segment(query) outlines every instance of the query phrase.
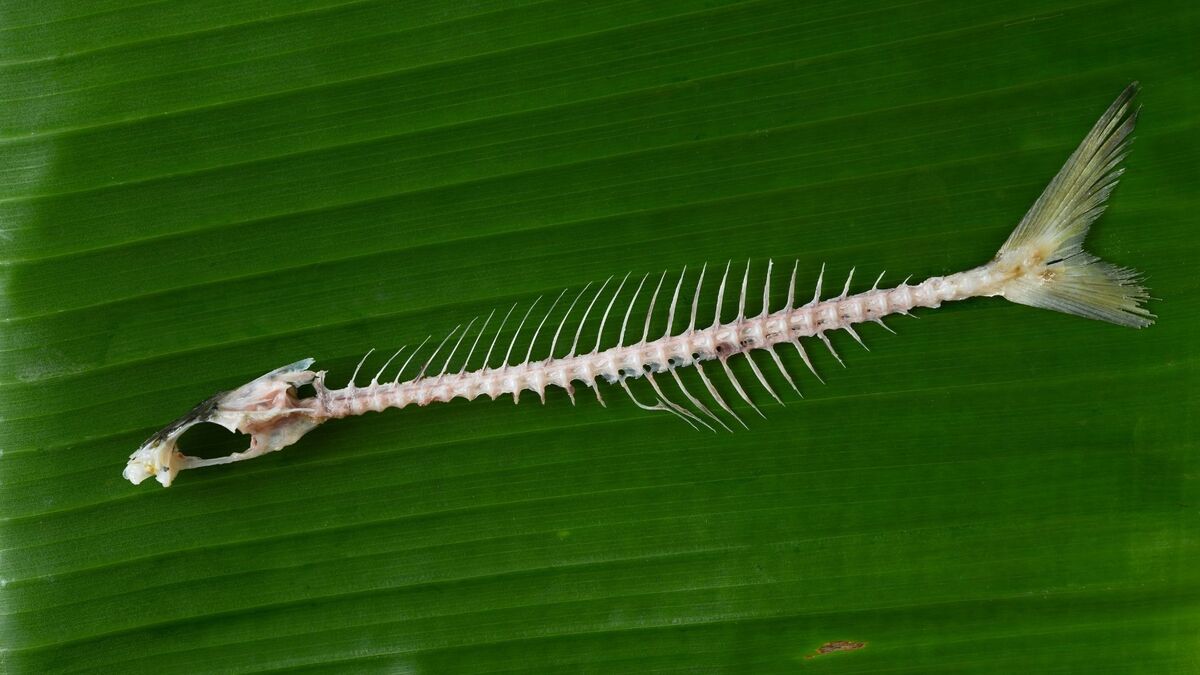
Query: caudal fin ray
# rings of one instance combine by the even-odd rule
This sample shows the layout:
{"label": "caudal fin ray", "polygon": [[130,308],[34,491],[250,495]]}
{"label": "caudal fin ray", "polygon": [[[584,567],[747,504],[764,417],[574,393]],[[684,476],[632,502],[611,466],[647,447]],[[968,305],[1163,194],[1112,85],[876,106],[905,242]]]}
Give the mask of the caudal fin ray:
{"label": "caudal fin ray", "polygon": [[1138,272],[1105,262],[1083,250],[1083,244],[1091,225],[1106,211],[1106,203],[1125,170],[1120,165],[1128,153],[1139,112],[1131,102],[1139,87],[1136,82],[1129,85],[1104,113],[1029,210],[997,254],[990,266],[1000,274],[1009,276],[1001,294],[1009,301],[1133,327],[1150,326],[1154,317],[1143,305],[1149,297]]}

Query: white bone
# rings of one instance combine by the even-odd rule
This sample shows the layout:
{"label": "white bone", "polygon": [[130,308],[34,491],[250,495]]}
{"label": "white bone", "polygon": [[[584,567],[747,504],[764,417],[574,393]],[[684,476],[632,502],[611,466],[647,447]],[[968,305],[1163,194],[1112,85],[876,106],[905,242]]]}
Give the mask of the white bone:
{"label": "white bone", "polygon": [[426,343],[431,339],[432,335],[428,335],[408,357],[397,373],[396,377],[393,381],[393,384],[399,382],[399,379],[404,371],[415,356]]}
{"label": "white bone", "polygon": [[517,306],[517,302],[510,308],[500,323],[483,361],[481,370],[490,370],[490,357],[494,349],[508,319]]}
{"label": "white bone", "polygon": [[762,311],[758,316],[761,318],[765,318],[769,313],[769,308],[771,281],[773,266],[773,260],[769,259],[768,264],[768,268],[766,274],[763,294]]}
{"label": "white bone", "polygon": [[686,273],[686,266],[685,266],[677,283],[669,309],[668,314],[666,329],[663,335],[664,338],[671,336],[675,312],[680,292]]}
{"label": "white bone", "polygon": [[495,310],[494,309],[489,312],[489,314],[472,344],[472,345],[467,355],[464,360],[462,368],[458,371],[461,376],[465,371],[476,348],[481,338],[486,331],[488,325],[495,314]]}
{"label": "white bone", "polygon": [[646,373],[646,379],[658,396],[660,401],[685,418],[703,426],[716,434],[716,429],[685,408],[673,402],[667,397],[653,377],[653,373]]}
{"label": "white bone", "polygon": [[738,311],[736,322],[739,323],[743,321],[745,317],[745,305],[750,267],[750,262],[748,259],[739,296]]}
{"label": "white bone", "polygon": [[721,326],[721,315],[724,297],[725,286],[732,261],[728,261],[718,289],[714,318],[713,327]]}
{"label": "white bone", "polygon": [[420,369],[415,379],[416,380],[422,379],[429,366],[436,357],[442,348],[457,331],[461,324],[459,324],[452,329],[441,342]]}
{"label": "white bone", "polygon": [[639,408],[650,411],[654,411],[659,410],[667,412],[677,416],[694,429],[697,427],[688,419],[675,410],[664,405],[660,402],[652,406],[641,403],[633,394],[626,381],[623,377],[619,382],[621,387],[624,389],[630,398]]}
{"label": "white bone", "polygon": [[869,347],[866,346],[864,342],[860,336],[853,327],[848,324],[842,328],[848,333],[866,350],[870,351]]}
{"label": "white bone", "polygon": [[597,338],[596,343],[591,353],[594,354],[599,352],[604,330],[605,324],[614,304],[630,275],[628,272],[620,283],[609,302],[602,317],[600,325],[597,332]]}
{"label": "white bone", "polygon": [[786,310],[790,312],[794,307],[795,290],[798,268],[798,259],[794,263],[793,271],[790,278],[788,294],[786,302]]}
{"label": "white bone", "polygon": [[696,361],[695,365],[698,373],[707,390],[722,409],[729,414],[745,428],[749,429],[748,425],[736,414],[720,395],[716,388],[706,375],[700,362]]}
{"label": "white bone", "polygon": [[[531,362],[532,353],[538,337],[542,328],[563,296],[565,295],[567,289],[563,289],[550,306],[542,320],[537,327],[531,339],[524,362],[528,363]],[[544,392],[543,394],[543,404],[544,402]]]}
{"label": "white bone", "polygon": [[643,334],[639,344],[645,344],[648,338],[650,326],[656,301],[666,276],[666,271],[664,271],[652,295],[646,318]]}
{"label": "white bone", "polygon": [[776,401],[781,405],[786,405],[778,395],[770,386],[768,382],[754,360],[752,355],[752,351],[747,351],[743,353],[750,367],[763,386]]}
{"label": "white bone", "polygon": [[719,358],[718,360],[721,364],[724,370],[735,389],[735,390],[750,407],[762,417],[766,419],[765,415],[754,403],[744,390],[734,374],[728,363],[726,358]]}
{"label": "white bone", "polygon": [[854,274],[855,268],[852,267],[849,274],[844,286],[843,290],[838,297],[840,299],[845,299],[847,298],[852,279]]}
{"label": "white bone", "polygon": [[806,306],[810,307],[818,304],[821,300],[821,295],[823,283],[823,276],[825,269],[825,264],[822,263],[813,298]]}
{"label": "white bone", "polygon": [[470,321],[459,335],[459,337],[447,358],[442,368],[439,372],[437,376],[439,379],[444,376],[455,354],[462,343],[464,338],[469,332],[478,317],[474,317]]}
{"label": "white bone", "polygon": [[611,275],[601,286],[589,304],[582,317],[570,350],[567,357],[573,357],[576,353],[578,342],[587,319],[593,307],[613,277]]}
{"label": "white bone", "polygon": [[398,356],[408,347],[404,345],[395,352],[383,365],[372,379],[371,382],[371,386],[378,384],[378,379],[392,362]]}
{"label": "white bone", "polygon": [[697,282],[697,285],[692,304],[690,315],[688,332],[690,333],[696,329],[697,310],[699,305],[699,301],[702,285],[708,263],[704,263]]}
{"label": "white bone", "polygon": [[840,356],[834,348],[831,342],[824,332],[822,332],[815,334],[825,345],[838,362],[845,368],[846,366]]}
{"label": "white bone", "polygon": [[689,401],[698,409],[720,425],[727,431],[732,433],[732,429],[727,425],[714,413],[689,391],[684,384],[677,368],[671,368],[669,371],[680,390]]}
{"label": "white bone", "polygon": [[569,315],[583,295],[590,287],[592,282],[588,282],[571,303],[561,320],[552,340],[549,352],[545,361],[553,360],[557,341]]}
{"label": "white bone", "polygon": [[788,372],[783,363],[781,358],[773,346],[766,349],[786,380],[798,395],[803,396],[801,392],[791,376]]}
{"label": "white bone", "polygon": [[502,363],[502,367],[507,368],[509,364],[509,360],[513,349],[517,341],[521,331],[531,313],[542,298],[540,295],[531,305],[522,318],[507,349]]}
{"label": "white bone", "polygon": [[623,319],[617,344],[618,348],[625,346],[625,337],[628,321],[635,303],[645,282],[648,278],[648,273],[643,276],[630,301]]}
{"label": "white bone", "polygon": [[803,361],[810,371],[818,380],[821,384],[825,384],[824,381],[815,369],[805,349],[798,339],[793,339],[791,342],[795,347]]}
{"label": "white bone", "polygon": [[362,358],[356,367],[349,382],[348,386],[353,387],[355,386],[355,381],[360,370],[369,356],[375,351],[375,348],[371,348]]}

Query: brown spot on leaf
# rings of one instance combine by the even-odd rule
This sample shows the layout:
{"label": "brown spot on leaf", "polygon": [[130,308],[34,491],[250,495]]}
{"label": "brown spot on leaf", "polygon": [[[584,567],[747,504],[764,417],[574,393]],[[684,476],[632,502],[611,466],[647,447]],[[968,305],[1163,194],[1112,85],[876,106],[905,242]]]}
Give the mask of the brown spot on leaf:
{"label": "brown spot on leaf", "polygon": [[838,641],[831,641],[821,645],[813,654],[805,655],[809,659],[822,655],[834,652],[849,651],[859,650],[867,646],[867,642],[840,640]]}

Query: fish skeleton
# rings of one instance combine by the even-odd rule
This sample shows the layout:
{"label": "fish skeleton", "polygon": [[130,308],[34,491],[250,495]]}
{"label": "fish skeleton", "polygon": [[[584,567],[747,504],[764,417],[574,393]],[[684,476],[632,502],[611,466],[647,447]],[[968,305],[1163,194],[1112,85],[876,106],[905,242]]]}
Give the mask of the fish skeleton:
{"label": "fish skeleton", "polygon": [[[324,421],[392,408],[511,394],[515,400],[527,389],[543,400],[550,385],[565,389],[573,402],[576,381],[590,387],[603,405],[599,380],[621,387],[640,409],[670,412],[694,427],[731,427],[685,386],[678,371],[694,367],[708,396],[729,419],[745,424],[719,393],[702,364],[716,360],[740,398],[761,414],[729,366],[729,359],[743,353],[753,374],[776,400],[780,400],[749,353],[764,349],[792,388],[795,384],[774,347],[792,344],[807,367],[817,375],[800,339],[815,336],[841,361],[826,334],[841,329],[862,343],[853,325],[869,321],[882,324],[885,317],[974,297],[999,296],[1012,302],[1138,328],[1150,325],[1155,317],[1144,306],[1149,297],[1137,271],[1112,265],[1082,250],[1089,227],[1101,214],[1121,175],[1138,112],[1132,101],[1139,87],[1135,81],[1112,103],[988,263],[963,272],[890,287],[849,294],[853,270],[838,297],[822,299],[823,266],[811,301],[795,306],[797,262],[793,269],[785,306],[773,312],[768,310],[773,264],[768,266],[761,313],[746,317],[749,265],[742,277],[736,320],[722,323],[721,314],[730,268],[727,264],[719,285],[713,324],[698,328],[699,299],[707,267],[700,269],[686,330],[673,330],[687,268],[679,277],[669,304],[666,334],[651,338],[650,325],[666,273],[658,281],[638,340],[625,344],[633,307],[649,277],[644,275],[623,315],[617,345],[601,350],[604,327],[630,275],[621,280],[603,312],[595,346],[588,352],[578,352],[584,324],[612,280],[612,276],[590,295],[590,284],[577,294],[558,324],[547,357],[533,359],[533,345],[566,291],[560,293],[536,328],[523,361],[509,364],[513,349],[538,300],[526,310],[498,368],[488,365],[515,305],[503,316],[479,369],[466,370],[496,312],[488,316],[473,341],[460,370],[448,373],[449,365],[476,321],[451,331],[409,380],[399,378],[425,343],[412,351],[392,381],[378,381],[387,368],[406,348],[397,351],[364,387],[355,384],[363,357],[346,387],[332,390],[325,385],[326,371],[313,371],[311,357],[277,369],[233,390],[215,395],[146,440],[130,457],[122,475],[136,485],[150,476],[169,487],[180,470],[244,461],[289,446]],[[211,422],[250,436],[250,448],[219,458],[195,458],[179,452],[177,441],[192,425]],[[589,296],[567,355],[553,356],[572,310]],[[629,387],[628,380],[645,377],[653,391],[653,404],[640,401]],[[670,399],[656,377],[670,378],[691,407]],[[429,372],[430,365],[457,334],[457,338],[438,373]],[[311,386],[314,395],[301,397],[298,387]]]}

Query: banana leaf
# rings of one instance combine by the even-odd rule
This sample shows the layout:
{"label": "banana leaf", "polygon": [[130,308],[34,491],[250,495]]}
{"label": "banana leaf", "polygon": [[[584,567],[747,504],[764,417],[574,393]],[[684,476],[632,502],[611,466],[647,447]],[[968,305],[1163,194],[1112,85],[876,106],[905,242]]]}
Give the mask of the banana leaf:
{"label": "banana leaf", "polygon": [[[0,670],[7,672],[800,672],[1196,672],[1200,667],[1200,522],[1197,518],[1197,193],[1200,175],[1199,7],[1186,1],[935,3],[661,0],[656,2],[219,0],[172,3],[6,0],[0,7]],[[1088,245],[1106,259],[1144,271],[1158,324],[1139,331],[983,298],[861,331],[869,352],[842,333],[831,337],[845,369],[817,342],[809,348],[820,383],[792,350],[780,354],[800,393],[771,368],[766,377],[785,405],[772,401],[743,361],[731,364],[765,418],[720,383],[744,428],[693,431],[674,416],[640,409],[617,386],[546,397],[440,404],[330,422],[290,449],[244,463],[184,473],[170,489],[122,480],[124,461],[143,439],[202,399],[309,355],[341,385],[370,348],[369,373],[393,350],[485,315],[609,278],[710,273],[700,305],[715,303],[714,269],[750,264],[753,310],[769,259],[775,262],[771,304],[782,303],[793,260],[807,298],[824,263],[829,296],[856,266],[853,289],[954,272],[986,262],[1107,104],[1134,79],[1144,106],[1128,170]],[[246,439],[210,426],[184,437],[185,448],[210,457],[241,449]],[[594,339],[598,313],[585,326],[583,345]],[[652,328],[663,330],[664,290]]]}

